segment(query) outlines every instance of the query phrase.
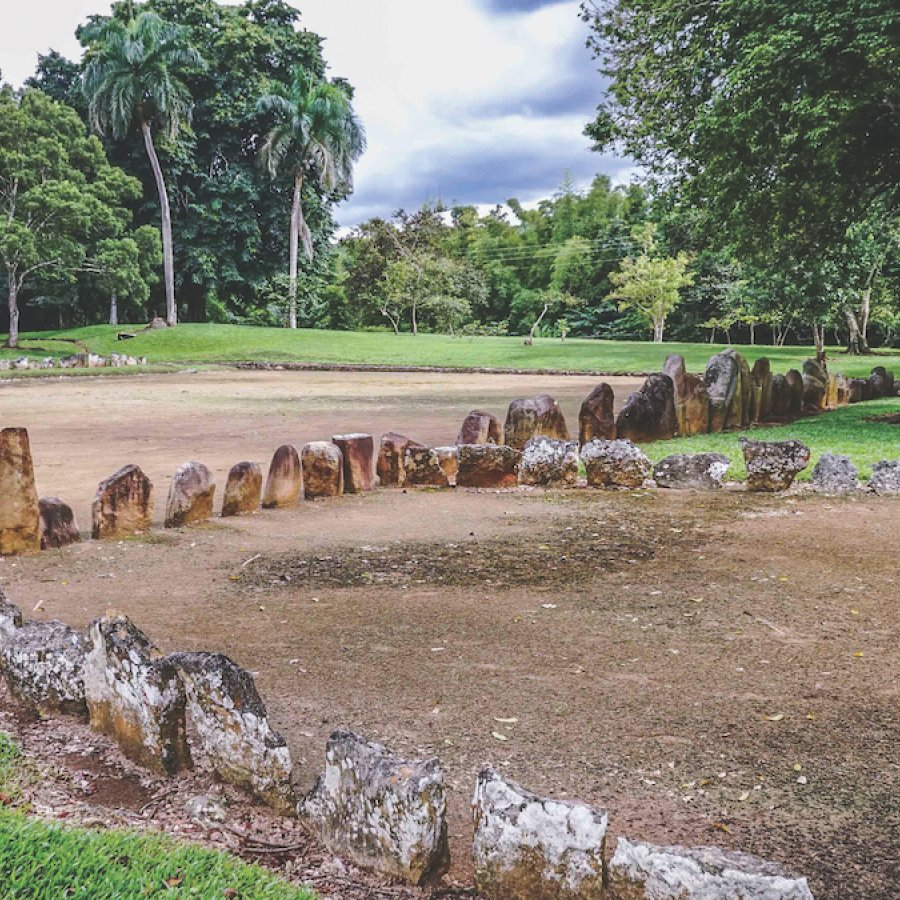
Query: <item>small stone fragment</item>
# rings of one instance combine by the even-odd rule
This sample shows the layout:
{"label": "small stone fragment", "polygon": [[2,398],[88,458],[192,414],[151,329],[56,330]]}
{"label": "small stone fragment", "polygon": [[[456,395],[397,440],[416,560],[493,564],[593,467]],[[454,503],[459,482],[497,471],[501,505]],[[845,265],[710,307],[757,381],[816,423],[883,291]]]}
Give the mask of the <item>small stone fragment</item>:
{"label": "small stone fragment", "polygon": [[332,441],[341,451],[343,459],[343,469],[344,489],[346,493],[360,493],[374,491],[376,484],[374,441],[372,436],[368,434],[355,433],[353,434],[333,436]]}
{"label": "small stone fragment", "polygon": [[850,493],[859,490],[858,470],[848,456],[826,453],[821,456],[813,470],[811,478],[811,484],[816,491],[829,494],[837,494]]}
{"label": "small stone fragment", "polygon": [[900,493],[900,460],[884,461],[876,463],[872,466],[872,474],[868,486],[878,494],[889,494]]}
{"label": "small stone fragment", "polygon": [[657,463],[653,472],[654,478],[660,488],[706,491],[718,490],[722,488],[725,476],[730,466],[730,459],[722,453],[698,453],[694,454],[677,454],[669,456]]}
{"label": "small stone fragment", "polygon": [[595,439],[611,440],[616,438],[616,420],[614,410],[614,392],[609,384],[602,382],[594,388],[582,404],[579,415],[579,444],[583,445]]}
{"label": "small stone fragment", "polygon": [[382,435],[376,469],[382,487],[401,487],[405,482],[405,456],[408,448],[424,449],[422,445],[405,436],[391,432]]}
{"label": "small stone fragment", "polygon": [[458,487],[472,488],[499,489],[513,487],[518,484],[518,476],[522,453],[506,445],[461,445],[458,449],[458,467],[456,483]]}
{"label": "small stone fragment", "polygon": [[0,556],[40,550],[40,514],[28,434],[26,428],[5,428],[0,433]]}
{"label": "small stone fragment", "polygon": [[677,426],[674,385],[671,378],[664,374],[652,374],[646,380],[641,389],[628,397],[616,420],[616,434],[618,438],[638,442],[648,442],[671,439],[676,435]]}
{"label": "small stone fragment", "polygon": [[640,488],[653,471],[649,457],[629,440],[618,439],[614,441],[592,441],[581,448],[581,458],[585,465],[588,485],[596,487],[613,487]]}
{"label": "small stone fragment", "polygon": [[181,465],[176,471],[171,484],[167,502],[165,528],[179,527],[209,519],[213,514],[213,506],[216,487],[214,479],[209,469],[202,463],[194,461]]}
{"label": "small stone fragment", "polygon": [[540,486],[566,486],[574,485],[577,479],[579,462],[579,444],[574,441],[566,442],[543,437],[536,437],[529,440],[522,453],[518,476],[520,484]]}
{"label": "small stone fragment", "polygon": [[153,500],[152,485],[149,479],[137,465],[127,465],[100,483],[92,504],[92,539],[117,539],[150,530],[153,516]]}
{"label": "small stone fragment", "polygon": [[450,480],[442,465],[438,452],[433,448],[428,448],[414,443],[406,448],[404,464],[405,472],[403,484],[413,486],[436,487],[450,487]]}
{"label": "small stone fragment", "polygon": [[463,422],[456,440],[456,445],[469,444],[484,444],[488,443],[499,444],[503,443],[503,430],[497,417],[489,413],[478,410],[474,410],[468,414]]}
{"label": "small stone fragment", "polygon": [[807,467],[810,459],[810,449],[797,440],[774,442],[755,441],[741,438],[739,442],[744,456],[747,473],[748,490],[764,492],[775,492],[787,490],[798,473]]}
{"label": "small stone fragment", "polygon": [[226,483],[221,516],[229,517],[253,513],[258,509],[260,505],[262,486],[262,478],[261,469],[258,463],[247,461],[243,461],[233,466],[229,472]]}
{"label": "small stone fragment", "polygon": [[561,409],[556,401],[548,395],[544,394],[532,398],[515,400],[509,405],[504,431],[504,441],[506,445],[518,450],[523,449],[528,440],[536,436],[545,436],[561,440],[570,440],[569,432]]}
{"label": "small stone fragment", "polygon": [[293,445],[282,445],[275,452],[268,472],[262,504],[265,509],[294,507],[299,501],[302,489],[302,470],[299,455]]}
{"label": "small stone fragment", "polygon": [[81,541],[81,536],[73,512],[69,506],[57,498],[40,498],[39,507],[41,534],[41,549],[56,549]]}

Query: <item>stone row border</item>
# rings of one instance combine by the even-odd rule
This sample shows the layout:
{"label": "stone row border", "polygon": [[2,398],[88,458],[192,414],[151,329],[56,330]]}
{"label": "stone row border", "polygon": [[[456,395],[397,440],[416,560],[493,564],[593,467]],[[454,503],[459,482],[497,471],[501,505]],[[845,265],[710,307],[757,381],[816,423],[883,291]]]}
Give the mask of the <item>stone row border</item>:
{"label": "stone row border", "polygon": [[[24,622],[20,610],[0,592],[0,670],[14,699],[40,715],[74,715],[113,739],[127,757],[161,775],[171,776],[203,759],[223,781],[243,789],[281,814],[299,816],[312,826],[329,849],[372,871],[415,885],[435,883],[449,868],[445,780],[439,759],[406,759],[350,731],[334,731],[326,743],[325,770],[310,793],[297,798],[292,785],[292,758],[283,737],[272,728],[252,676],[223,654],[200,652],[162,654],[128,618],[113,611],[91,623],[85,634],[59,622]],[[485,898],[619,898],[740,896],[746,900],[810,900],[808,881],[758,857],[712,848],[660,847],[620,838],[611,859],[607,860],[608,813],[584,804],[537,796],[485,766],[477,777],[472,803],[473,821],[472,857],[477,890]],[[187,739],[189,723],[197,739],[190,746]]]}
{"label": "stone row border", "polygon": [[111,353],[108,358],[91,353],[77,353],[64,357],[57,358],[50,356],[38,360],[25,356],[13,359],[0,359],[0,371],[19,370],[40,370],[86,368],[92,369],[110,367],[115,368],[147,365],[147,357],[136,357],[123,354]]}

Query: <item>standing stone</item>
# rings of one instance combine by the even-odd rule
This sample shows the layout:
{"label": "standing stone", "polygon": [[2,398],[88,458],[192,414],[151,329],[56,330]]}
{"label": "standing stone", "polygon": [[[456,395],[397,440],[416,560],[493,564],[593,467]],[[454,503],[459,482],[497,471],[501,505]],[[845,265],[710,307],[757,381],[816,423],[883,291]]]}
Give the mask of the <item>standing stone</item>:
{"label": "standing stone", "polygon": [[513,487],[518,484],[518,474],[522,452],[505,445],[461,445],[458,449],[458,458],[457,487],[499,489]]}
{"label": "standing stone", "polygon": [[153,509],[152,483],[137,465],[129,465],[122,468],[99,484],[92,506],[92,539],[115,539],[149,531],[152,523]]}
{"label": "standing stone", "polygon": [[429,448],[416,444],[412,444],[406,448],[404,463],[405,472],[403,483],[411,486],[430,487],[450,487],[450,480],[442,465],[440,456],[434,448]]}
{"label": "standing stone", "polygon": [[766,492],[775,492],[787,490],[793,482],[796,475],[808,465],[810,458],[810,449],[796,439],[779,442],[769,442],[750,440],[742,438],[739,442],[744,456],[747,473],[748,488],[753,491]]}
{"label": "standing stone", "polygon": [[262,486],[262,477],[260,465],[256,462],[244,461],[233,466],[228,474],[221,513],[222,517],[231,517],[255,512],[260,506]]}
{"label": "standing stone", "polygon": [[522,453],[518,479],[521,484],[539,486],[570,486],[575,484],[578,475],[579,457],[579,444],[574,441],[569,442],[555,440],[544,437],[535,437],[528,441]]}
{"label": "standing stone", "polygon": [[438,458],[438,462],[441,468],[451,485],[455,485],[458,472],[458,445],[433,448]]}
{"label": "standing stone", "polygon": [[825,369],[816,359],[810,358],[804,361],[802,374],[803,390],[803,406],[806,411],[812,413],[821,411],[825,405],[828,377]]}
{"label": "standing stone", "polygon": [[836,373],[834,376],[836,395],[836,406],[843,406],[849,404],[850,400],[850,383],[848,378],[842,373]]}
{"label": "standing stone", "polygon": [[791,398],[790,389],[785,376],[780,374],[776,374],[772,376],[771,385],[771,394],[772,398],[771,413],[771,418],[777,421],[788,419],[790,414],[790,406]]}
{"label": "standing stone", "polygon": [[879,494],[891,494],[900,493],[900,460],[881,461],[872,465],[872,473],[869,483],[870,488]]}
{"label": "standing stone", "polygon": [[869,399],[880,399],[893,393],[893,380],[891,377],[890,390],[886,369],[882,366],[877,366],[873,368],[868,380],[869,386]]}
{"label": "standing stone", "polygon": [[800,372],[795,369],[790,369],[785,376],[789,399],[788,406],[788,418],[792,420],[798,418],[802,413],[803,409],[804,387],[803,378]]}
{"label": "standing stone", "polygon": [[677,433],[681,436],[688,436],[706,433],[709,425],[709,402],[704,377],[687,372],[683,357],[678,354],[669,354],[662,371],[673,380],[675,410],[677,425]]}
{"label": "standing stone", "polygon": [[40,518],[33,464],[27,430],[23,428],[4,428],[0,434],[0,556],[40,550]]}
{"label": "standing stone", "polygon": [[862,402],[868,399],[867,395],[869,392],[869,384],[868,379],[854,378],[849,381],[849,403],[852,404]]}
{"label": "standing stone", "polygon": [[463,422],[456,440],[456,445],[469,444],[501,444],[503,440],[503,430],[497,417],[489,413],[478,410],[474,410],[467,415]]}
{"label": "standing stone", "polygon": [[198,652],[174,653],[167,658],[177,669],[185,688],[188,711],[202,751],[222,780],[248,789],[266,803],[284,813],[292,810],[295,802],[290,782],[292,765],[290,752],[283,737],[270,727],[265,706],[258,693],[251,675],[222,654]]}
{"label": "standing stone", "polygon": [[752,392],[751,399],[751,421],[756,424],[769,421],[772,417],[773,411],[773,395],[771,365],[767,357],[761,357],[754,362],[750,376]]}
{"label": "standing stone", "polygon": [[854,492],[859,490],[858,470],[848,456],[825,453],[820,458],[814,468],[811,479],[811,484],[816,491],[829,494],[838,494]]}
{"label": "standing stone", "polygon": [[213,516],[213,508],[216,485],[211,472],[204,464],[194,461],[183,464],[177,469],[170,486],[164,523],[166,528],[179,527],[208,519]]}
{"label": "standing stone", "polygon": [[724,431],[730,424],[741,420],[741,367],[735,356],[725,352],[714,355],[708,362],[704,377],[708,397],[709,409],[708,432],[713,433]]}
{"label": "standing stone", "polygon": [[344,491],[343,455],[338,447],[328,441],[316,441],[305,444],[301,451],[301,459],[305,496],[307,500],[333,497],[342,495]]}
{"label": "standing stone", "polygon": [[480,896],[493,900],[533,900],[538,897],[559,900],[598,900],[606,896],[604,885],[604,854],[608,821],[607,814],[580,803],[565,802],[538,796],[503,778],[489,766],[479,773],[473,800],[474,829],[473,854],[476,887]]}
{"label": "standing stone", "polygon": [[20,702],[42,715],[59,713],[84,717],[86,712],[83,672],[87,643],[85,636],[59,621],[22,623],[19,615],[19,624],[0,640],[0,668],[12,695]]}
{"label": "standing stone", "polygon": [[668,456],[656,464],[653,471],[654,478],[660,488],[706,491],[718,490],[722,488],[725,476],[730,466],[730,459],[722,453],[699,453],[695,454],[679,454]]}
{"label": "standing stone", "polygon": [[748,854],[726,851],[713,847],[692,849],[680,847],[664,847],[632,842],[621,836],[609,865],[609,888],[611,896],[617,900],[680,900],[684,898],[721,898],[725,900],[813,900],[807,881],[788,872],[778,866]]}
{"label": "standing stone", "polygon": [[646,454],[628,440],[618,439],[614,441],[593,441],[581,448],[581,457],[586,469],[588,485],[598,487],[613,487],[640,488],[645,480],[651,476],[652,466]]}
{"label": "standing stone", "polygon": [[522,450],[529,439],[540,435],[568,441],[570,436],[562,411],[557,402],[550,395],[543,394],[532,398],[515,400],[509,405],[504,431],[506,445],[518,450]]}
{"label": "standing stone", "polygon": [[405,459],[407,448],[425,449],[422,445],[405,436],[391,432],[382,435],[377,463],[377,473],[382,487],[401,487],[405,481]]}
{"label": "standing stone", "polygon": [[335,435],[332,439],[333,443],[340,449],[343,459],[343,467],[344,489],[346,493],[360,493],[374,491],[376,484],[374,439],[370,434],[355,433],[346,435]]}
{"label": "standing stone", "polygon": [[266,482],[262,505],[265,509],[294,507],[299,501],[302,487],[302,470],[299,455],[293,445],[282,445],[276,451],[271,462]]}
{"label": "standing stone", "polygon": [[604,382],[594,388],[582,404],[579,415],[579,444],[582,446],[594,439],[609,440],[616,439],[616,422],[614,410],[614,392],[610,385]]}
{"label": "standing stone", "polygon": [[91,623],[88,635],[89,645],[83,672],[85,694],[91,726],[114,739],[124,754],[138,763],[163,774],[173,774],[191,764],[185,733],[185,691],[175,667],[170,660],[164,658],[150,640],[124,616],[109,614]]}
{"label": "standing stone", "polygon": [[57,498],[40,498],[39,503],[40,524],[41,534],[40,545],[42,550],[60,548],[81,541],[81,536],[73,512],[69,506]]}
{"label": "standing stone", "polygon": [[648,442],[671,439],[676,435],[677,427],[674,387],[672,379],[666,374],[651,374],[639,391],[631,394],[627,399],[616,420],[616,433],[619,439],[630,440],[634,442]]}
{"label": "standing stone", "polygon": [[826,372],[826,389],[823,403],[823,407],[827,409],[835,409],[839,404],[838,394],[839,395],[838,376],[836,373]]}
{"label": "standing stone", "polygon": [[408,760],[395,755],[383,746],[346,731],[336,731],[329,738],[326,750],[326,769],[313,790],[298,806],[298,814],[311,820],[316,826],[324,843],[334,852],[347,855],[356,864],[415,885],[438,879],[449,866],[444,779],[439,760]]}
{"label": "standing stone", "polygon": [[744,356],[731,347],[722,352],[734,358],[738,366],[738,375],[737,394],[739,398],[739,410],[733,410],[725,424],[726,430],[748,427],[751,421],[752,387],[752,379],[750,367]]}

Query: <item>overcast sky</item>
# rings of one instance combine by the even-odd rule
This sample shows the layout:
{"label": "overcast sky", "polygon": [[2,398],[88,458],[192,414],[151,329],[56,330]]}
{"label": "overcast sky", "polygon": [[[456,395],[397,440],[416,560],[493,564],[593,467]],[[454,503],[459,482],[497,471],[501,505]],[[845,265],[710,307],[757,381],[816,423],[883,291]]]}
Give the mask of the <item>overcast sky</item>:
{"label": "overcast sky", "polygon": [[[356,107],[367,129],[369,149],[357,167],[355,195],[337,210],[341,225],[353,225],[374,215],[388,216],[398,207],[415,208],[425,200],[490,205],[515,196],[525,203],[553,195],[567,170],[582,184],[601,171],[620,181],[630,177],[629,162],[592,153],[582,131],[600,98],[602,82],[585,44],[586,26],[578,19],[578,0],[295,0],[305,27],[323,36],[331,75],[347,77],[356,86]],[[37,53],[53,48],[73,58],[80,52],[73,30],[88,14],[106,10],[103,0],[4,0],[0,20],[0,66],[5,80],[17,85],[34,71]]]}

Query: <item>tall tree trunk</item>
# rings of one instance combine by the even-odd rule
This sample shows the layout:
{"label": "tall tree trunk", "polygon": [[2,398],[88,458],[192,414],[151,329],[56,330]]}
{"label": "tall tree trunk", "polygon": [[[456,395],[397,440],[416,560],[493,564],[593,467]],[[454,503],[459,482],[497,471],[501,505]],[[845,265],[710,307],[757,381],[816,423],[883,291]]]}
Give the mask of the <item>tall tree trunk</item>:
{"label": "tall tree trunk", "polygon": [[117,296],[114,292],[111,296],[110,303],[109,324],[115,326],[119,324],[118,320],[117,301]]}
{"label": "tall tree trunk", "polygon": [[856,312],[851,307],[847,306],[844,311],[848,329],[847,353],[858,355],[870,353],[868,343],[860,325]]}
{"label": "tall tree trunk", "polygon": [[654,337],[654,342],[659,343],[663,342],[663,338],[665,323],[665,317],[654,321],[653,325]]}
{"label": "tall tree trunk", "polygon": [[166,299],[166,321],[169,326],[175,326],[177,322],[177,309],[175,301],[174,282],[174,260],[172,240],[172,228],[170,207],[164,179],[154,145],[150,128],[148,122],[142,122],[141,126],[146,150],[156,182],[158,192],[161,212],[165,295]]}
{"label": "tall tree trunk", "polygon": [[19,332],[19,310],[17,301],[18,287],[17,281],[14,273],[8,270],[8,297],[9,319],[9,337],[6,345],[10,348],[13,349],[18,347]]}
{"label": "tall tree trunk", "polygon": [[297,329],[297,288],[298,254],[301,208],[301,195],[303,179],[302,174],[298,173],[295,178],[290,227],[289,254],[289,303],[288,326],[292,329]]}

